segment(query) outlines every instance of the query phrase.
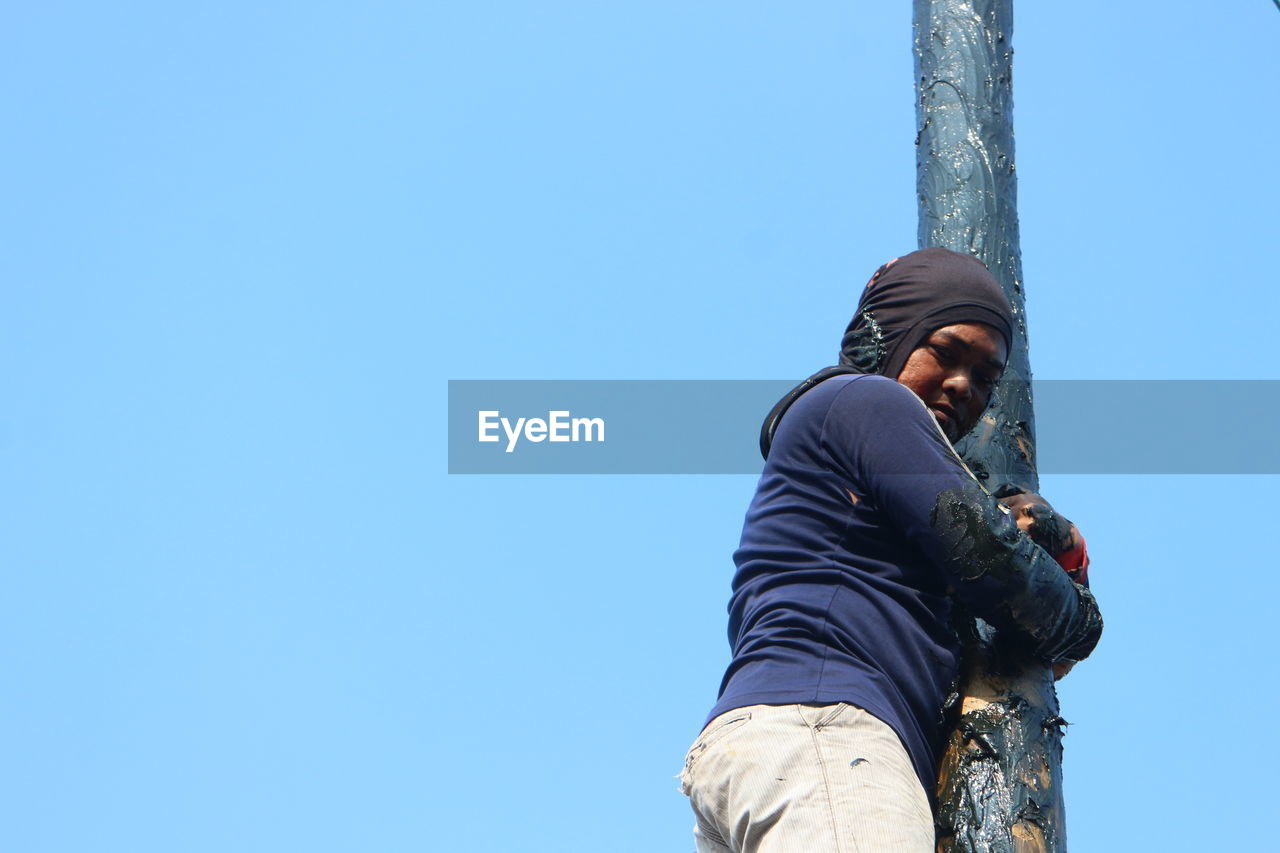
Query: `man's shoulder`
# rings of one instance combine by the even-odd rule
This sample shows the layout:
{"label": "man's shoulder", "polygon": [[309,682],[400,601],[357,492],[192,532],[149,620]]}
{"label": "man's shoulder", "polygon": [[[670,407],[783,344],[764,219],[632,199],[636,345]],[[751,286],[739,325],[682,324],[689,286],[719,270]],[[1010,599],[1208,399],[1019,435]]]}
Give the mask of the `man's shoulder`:
{"label": "man's shoulder", "polygon": [[897,382],[882,376],[869,374],[841,374],[823,380],[801,395],[792,403],[781,420],[774,445],[812,440],[820,436],[832,439],[841,447],[859,444],[870,432],[882,430],[895,424],[906,426],[916,420],[931,420],[927,410],[911,390]]}
{"label": "man's shoulder", "polygon": [[920,401],[910,389],[896,381],[883,376],[871,374],[844,374],[826,379],[800,398],[797,404],[807,403],[809,407],[825,411],[833,409],[890,408],[906,407],[908,412],[920,408]]}
{"label": "man's shoulder", "polygon": [[921,429],[931,433],[937,429],[936,422],[923,403],[912,390],[894,380],[878,375],[844,375],[823,381],[797,402],[796,422],[810,424],[841,446],[855,445],[884,433]]}

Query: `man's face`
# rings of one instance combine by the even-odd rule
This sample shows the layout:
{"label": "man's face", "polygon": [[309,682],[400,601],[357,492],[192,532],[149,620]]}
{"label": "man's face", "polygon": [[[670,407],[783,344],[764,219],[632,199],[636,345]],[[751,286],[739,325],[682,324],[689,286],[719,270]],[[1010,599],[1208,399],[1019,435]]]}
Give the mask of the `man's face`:
{"label": "man's face", "polygon": [[922,399],[938,421],[947,437],[954,443],[973,427],[986,406],[1007,360],[1007,348],[1003,338],[994,328],[978,323],[959,323],[937,329],[910,354],[897,379]]}

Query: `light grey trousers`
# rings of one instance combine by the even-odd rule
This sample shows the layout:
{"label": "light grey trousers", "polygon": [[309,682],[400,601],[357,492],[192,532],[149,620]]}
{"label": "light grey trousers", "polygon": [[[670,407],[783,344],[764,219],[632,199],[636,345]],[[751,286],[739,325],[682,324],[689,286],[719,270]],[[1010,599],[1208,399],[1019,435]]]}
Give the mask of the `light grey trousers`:
{"label": "light grey trousers", "polygon": [[681,778],[681,791],[689,796],[696,818],[694,836],[699,853],[933,853],[935,830],[927,796],[898,735],[886,724],[858,706],[840,703],[829,705],[753,705],[722,714],[709,723],[688,752]]}

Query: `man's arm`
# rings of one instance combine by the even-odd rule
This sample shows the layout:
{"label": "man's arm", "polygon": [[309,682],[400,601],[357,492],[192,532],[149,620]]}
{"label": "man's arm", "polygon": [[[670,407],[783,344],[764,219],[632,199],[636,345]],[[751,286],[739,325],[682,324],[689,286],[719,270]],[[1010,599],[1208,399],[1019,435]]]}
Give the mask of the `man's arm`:
{"label": "man's arm", "polygon": [[1018,527],[1016,520],[965,468],[928,410],[907,387],[878,377],[866,377],[850,383],[835,397],[823,428],[823,447],[834,465],[848,474],[874,502],[944,573],[955,596],[974,613],[997,627],[1014,629],[1031,641],[1033,654],[1048,662],[1082,659],[1095,647],[1103,625],[1096,602],[1087,589],[1073,582],[1051,556]]}
{"label": "man's arm", "polygon": [[1035,642],[1034,654],[1048,662],[1083,659],[1094,649],[1102,631],[1102,619],[1095,599],[1086,587],[1073,582],[1048,552],[1035,543],[992,496],[975,481],[940,492],[929,521],[937,538],[924,544],[937,555],[951,578],[956,596],[975,613],[998,627],[1014,627]]}

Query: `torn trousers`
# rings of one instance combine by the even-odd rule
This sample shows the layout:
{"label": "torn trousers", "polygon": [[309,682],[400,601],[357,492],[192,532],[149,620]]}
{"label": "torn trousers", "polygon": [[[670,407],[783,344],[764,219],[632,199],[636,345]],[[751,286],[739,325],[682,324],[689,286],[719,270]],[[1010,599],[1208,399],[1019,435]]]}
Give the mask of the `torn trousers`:
{"label": "torn trousers", "polygon": [[753,705],[727,712],[710,721],[687,753],[680,788],[690,799],[696,819],[694,834],[698,853],[933,853],[934,827],[928,798],[897,734],[885,723],[857,706],[841,703],[825,705]]}

